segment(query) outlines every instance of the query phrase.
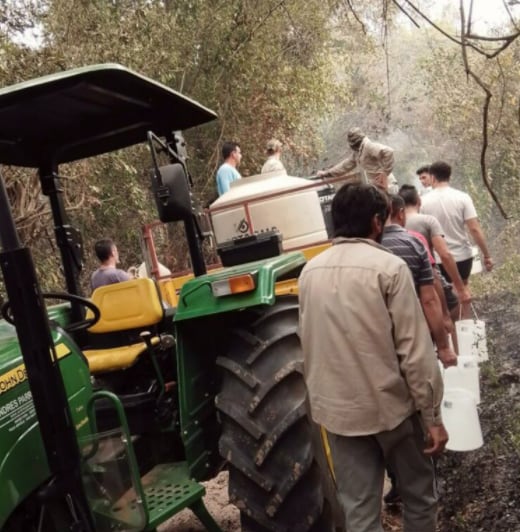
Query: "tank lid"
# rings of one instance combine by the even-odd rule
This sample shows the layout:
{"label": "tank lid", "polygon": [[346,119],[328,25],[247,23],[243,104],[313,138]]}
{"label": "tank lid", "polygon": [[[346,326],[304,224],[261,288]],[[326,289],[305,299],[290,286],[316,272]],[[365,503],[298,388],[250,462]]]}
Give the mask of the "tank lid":
{"label": "tank lid", "polygon": [[289,176],[283,171],[274,171],[267,173],[261,174],[243,178],[232,183],[230,190],[222,195],[211,204],[210,208],[219,207],[245,199],[249,199],[261,196],[266,194],[280,192],[287,190],[294,190],[305,187],[313,183],[304,178]]}

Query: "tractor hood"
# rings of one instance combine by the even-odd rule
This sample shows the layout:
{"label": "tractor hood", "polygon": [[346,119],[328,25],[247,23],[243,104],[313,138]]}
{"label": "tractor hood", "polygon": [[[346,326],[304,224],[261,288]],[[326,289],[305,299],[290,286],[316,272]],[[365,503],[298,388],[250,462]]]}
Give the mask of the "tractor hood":
{"label": "tractor hood", "polygon": [[101,64],[57,73],[0,89],[0,163],[34,168],[49,163],[58,164],[105,153],[146,141],[147,131],[152,130],[157,136],[164,136],[175,130],[184,130],[213,120],[217,117],[212,111],[163,85],[116,64]]}

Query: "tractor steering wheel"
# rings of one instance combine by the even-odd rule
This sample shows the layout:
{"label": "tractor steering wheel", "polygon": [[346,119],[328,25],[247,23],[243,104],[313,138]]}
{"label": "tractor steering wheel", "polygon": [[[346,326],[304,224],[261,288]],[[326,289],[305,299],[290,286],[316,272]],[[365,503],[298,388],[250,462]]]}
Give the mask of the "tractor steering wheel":
{"label": "tractor steering wheel", "polygon": [[[83,297],[66,293],[56,292],[41,293],[43,299],[58,299],[66,301],[79,303],[83,306],[92,311],[93,316],[76,322],[71,323],[63,327],[67,332],[71,333],[86,330],[99,321],[101,316],[99,308],[94,303],[88,299]],[[1,306],[0,311],[1,315],[6,321],[12,325],[15,325],[14,320],[10,312],[11,308],[10,302],[8,300]]]}

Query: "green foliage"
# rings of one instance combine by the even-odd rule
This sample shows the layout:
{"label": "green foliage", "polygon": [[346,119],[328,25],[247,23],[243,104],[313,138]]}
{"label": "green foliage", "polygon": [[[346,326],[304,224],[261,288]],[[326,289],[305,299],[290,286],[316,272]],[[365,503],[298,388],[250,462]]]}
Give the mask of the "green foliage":
{"label": "green foliage", "polygon": [[[334,6],[315,0],[199,0],[181,1],[136,0],[94,1],[44,0],[35,11],[29,4],[19,4],[18,16],[0,42],[1,65],[0,82],[5,85],[58,71],[90,64],[112,62],[120,63],[186,94],[218,112],[219,122],[186,133],[195,188],[204,204],[216,196],[214,175],[219,162],[220,142],[226,139],[238,139],[245,154],[241,170],[244,175],[257,174],[263,162],[265,142],[274,135],[284,142],[289,160],[302,165],[315,154],[318,143],[315,127],[316,118],[325,112],[332,85],[331,66],[327,49],[329,19]],[[119,244],[124,267],[140,262],[139,236],[140,226],[156,217],[148,190],[149,154],[139,147],[65,166],[59,170],[64,177],[65,194],[74,223],[82,230],[87,253],[86,271],[96,266],[91,253],[93,241],[103,236],[113,236]],[[61,277],[40,234],[52,234],[48,217],[40,217],[37,231],[23,234],[25,240],[32,248],[47,284],[61,284]],[[9,37],[31,24],[42,26],[43,45],[35,48],[14,44]],[[177,234],[175,251],[179,265],[187,266],[187,250],[182,238]],[[37,185],[32,190],[33,197],[40,197]],[[288,166],[296,174],[300,168]],[[15,200],[15,212],[20,207]]]}
{"label": "green foliage", "polygon": [[496,293],[509,293],[518,294],[520,290],[518,280],[520,277],[520,254],[516,253],[511,256],[505,257],[500,265],[490,274],[483,274],[471,278],[471,286],[474,296],[479,297]]}
{"label": "green foliage", "polygon": [[[350,3],[333,0],[84,0],[19,0],[0,4],[0,84],[5,85],[69,68],[104,62],[118,62],[190,96],[219,113],[218,122],[186,132],[195,191],[204,205],[216,196],[214,176],[220,161],[220,147],[223,139],[239,140],[244,154],[241,170],[243,175],[257,174],[263,162],[265,141],[274,136],[283,141],[285,165],[293,176],[309,174],[318,168],[317,157],[324,166],[346,156],[345,131],[354,124],[364,128],[369,135],[396,148],[396,174],[400,182],[415,182],[415,170],[419,165],[442,157],[454,165],[454,185],[471,193],[495,249],[517,241],[513,223],[503,224],[482,184],[480,173],[483,92],[464,73],[460,48],[433,30],[405,25],[401,14],[388,2],[355,3],[355,17]],[[87,250],[87,271],[96,265],[90,252],[93,241],[102,236],[112,236],[119,242],[124,267],[140,262],[139,225],[156,217],[148,190],[149,155],[140,147],[63,167],[65,194],[74,223],[82,229]],[[520,70],[520,45],[515,41],[495,62],[469,52],[470,65],[493,91],[490,110],[488,168],[494,189],[508,212],[517,217],[520,191],[518,133]],[[49,287],[63,283],[55,260],[48,256],[53,233],[33,175],[6,168],[5,174],[24,241],[31,245]],[[19,33],[41,25],[42,46],[33,48],[12,40]],[[180,267],[188,266],[186,248],[181,235],[175,235],[174,249],[168,252]],[[516,271],[505,252],[499,259],[505,266],[490,278],[513,281]],[[449,31],[455,21],[441,23]]]}

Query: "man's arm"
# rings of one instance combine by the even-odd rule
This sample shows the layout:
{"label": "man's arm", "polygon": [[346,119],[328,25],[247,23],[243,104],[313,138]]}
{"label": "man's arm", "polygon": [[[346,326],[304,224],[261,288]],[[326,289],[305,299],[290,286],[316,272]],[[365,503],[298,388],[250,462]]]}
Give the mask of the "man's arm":
{"label": "man's arm", "polygon": [[448,334],[453,334],[454,325],[451,317],[446,298],[443,285],[441,281],[439,271],[435,268],[433,268],[434,280],[434,288],[440,301],[443,318],[444,326]]}
{"label": "man's arm", "polygon": [[473,239],[477,245],[480,249],[484,257],[484,264],[487,271],[491,271],[494,264],[489,252],[485,238],[479,222],[477,218],[466,219],[466,225]]}
{"label": "man's arm", "polygon": [[117,269],[116,271],[116,275],[119,281],[122,282],[130,280],[131,280],[136,277],[135,276],[133,277],[130,273],[123,270]]}
{"label": "man's arm", "polygon": [[448,332],[445,327],[441,304],[439,297],[434,288],[434,283],[427,285],[423,285],[419,287],[419,299],[427,322],[438,350],[438,354],[439,358],[445,367],[451,366],[457,364],[457,356],[449,344]]}
{"label": "man's arm", "polygon": [[468,287],[464,284],[460,275],[454,259],[447,245],[443,236],[437,235],[432,237],[432,243],[435,250],[441,259],[442,264],[452,281],[458,296],[460,303],[466,304],[471,302],[471,294]]}
{"label": "man's arm", "polygon": [[345,159],[334,166],[326,170],[318,171],[317,173],[318,177],[338,177],[345,176],[352,172],[358,164],[353,153],[351,156]]}
{"label": "man's arm", "polygon": [[429,259],[427,250],[422,242],[416,247],[416,254],[420,266],[417,271],[416,276],[416,283],[418,286],[419,298],[423,311],[437,347],[440,358],[448,361],[452,361],[453,356],[450,352],[448,335],[444,325],[441,302],[435,290],[434,283],[435,275]]}
{"label": "man's arm", "polygon": [[387,146],[383,146],[379,154],[379,158],[381,165],[382,170],[384,171],[387,176],[391,174],[393,169],[394,163],[394,153],[393,149]]}
{"label": "man's arm", "polygon": [[443,390],[442,380],[427,325],[420,307],[410,273],[404,262],[392,279],[387,295],[387,304],[394,331],[394,341],[401,371],[406,381],[417,410],[419,410],[426,427],[442,425],[440,410]]}
{"label": "man's arm", "polygon": [[388,307],[394,327],[395,344],[400,366],[416,408],[420,413],[427,431],[427,445],[423,452],[428,455],[436,455],[443,451],[448,440],[448,435],[442,422],[440,407],[443,391],[442,378],[433,351],[431,341],[424,318],[420,310],[411,277],[404,264],[394,279],[394,283],[388,295]]}

